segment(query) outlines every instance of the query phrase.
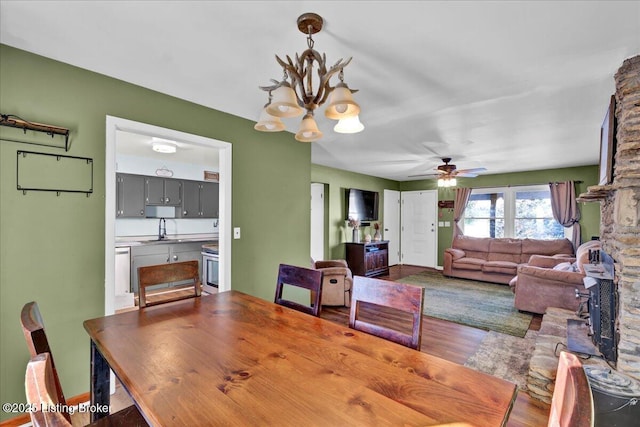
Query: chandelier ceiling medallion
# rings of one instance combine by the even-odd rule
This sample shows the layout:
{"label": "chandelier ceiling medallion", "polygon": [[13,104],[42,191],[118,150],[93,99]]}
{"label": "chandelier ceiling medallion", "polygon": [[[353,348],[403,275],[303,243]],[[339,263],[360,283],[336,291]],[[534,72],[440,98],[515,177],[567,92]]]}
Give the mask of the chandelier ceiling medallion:
{"label": "chandelier ceiling medallion", "polygon": [[[326,65],[326,55],[315,51],[312,35],[322,30],[323,18],[315,13],[305,13],[297,19],[298,29],[307,35],[307,49],[300,56],[296,53],[294,62],[287,54],[286,62],[276,55],[276,59],[283,69],[283,81],[271,80],[274,85],[258,87],[269,93],[269,99],[261,113],[259,120],[254,127],[257,131],[274,132],[285,130],[285,125],[280,119],[300,116],[305,113],[295,139],[302,142],[311,142],[319,140],[323,136],[314,119],[314,111],[324,104],[331,95],[324,114],[328,119],[339,120],[333,130],[340,133],[356,133],[365,129],[359,120],[360,107],[353,99],[352,94],[358,91],[349,89],[344,82],[343,70],[350,62],[352,58],[345,60],[341,59],[328,69]],[[340,81],[334,86],[330,86],[330,80],[337,73]]]}

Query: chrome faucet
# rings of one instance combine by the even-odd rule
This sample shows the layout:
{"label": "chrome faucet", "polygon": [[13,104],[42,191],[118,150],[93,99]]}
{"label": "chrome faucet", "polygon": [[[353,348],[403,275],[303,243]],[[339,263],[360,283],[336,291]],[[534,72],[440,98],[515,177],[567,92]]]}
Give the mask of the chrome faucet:
{"label": "chrome faucet", "polygon": [[161,218],[160,218],[159,222],[158,239],[161,240],[167,238],[166,227],[166,221],[164,217],[163,217]]}

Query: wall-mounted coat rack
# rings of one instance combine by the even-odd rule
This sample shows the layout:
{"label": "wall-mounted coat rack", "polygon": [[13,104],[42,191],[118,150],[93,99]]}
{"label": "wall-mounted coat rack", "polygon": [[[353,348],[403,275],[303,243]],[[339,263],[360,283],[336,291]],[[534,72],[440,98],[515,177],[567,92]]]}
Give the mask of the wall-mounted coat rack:
{"label": "wall-mounted coat rack", "polygon": [[24,133],[28,130],[45,133],[53,138],[54,136],[59,135],[64,137],[64,147],[58,147],[43,143],[13,140],[10,141],[21,143],[59,148],[64,148],[67,152],[69,149],[69,136],[70,132],[69,129],[56,126],[32,122],[22,119],[17,116],[10,114],[4,114],[0,113],[0,125],[5,126],[22,129]]}
{"label": "wall-mounted coat rack", "polygon": [[17,152],[16,178],[17,190],[26,195],[28,191],[41,191],[56,192],[59,197],[61,192],[84,193],[88,196],[93,192],[93,158],[66,156],[56,154],[22,151]]}

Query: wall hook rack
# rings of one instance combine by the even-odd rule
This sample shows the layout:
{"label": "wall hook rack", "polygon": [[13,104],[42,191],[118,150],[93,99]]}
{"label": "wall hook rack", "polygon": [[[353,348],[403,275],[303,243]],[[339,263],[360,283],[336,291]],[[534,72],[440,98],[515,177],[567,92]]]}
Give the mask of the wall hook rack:
{"label": "wall hook rack", "polygon": [[[64,137],[64,147],[65,151],[69,151],[69,136],[70,132],[69,129],[51,125],[32,122],[23,119],[13,114],[4,114],[0,113],[0,125],[5,126],[22,129],[25,134],[27,130],[30,130],[45,133],[53,138],[56,135],[60,135]],[[18,141],[13,141],[15,142],[45,146],[51,146],[46,144],[32,142]],[[61,147],[53,147],[56,148],[63,148]]]}

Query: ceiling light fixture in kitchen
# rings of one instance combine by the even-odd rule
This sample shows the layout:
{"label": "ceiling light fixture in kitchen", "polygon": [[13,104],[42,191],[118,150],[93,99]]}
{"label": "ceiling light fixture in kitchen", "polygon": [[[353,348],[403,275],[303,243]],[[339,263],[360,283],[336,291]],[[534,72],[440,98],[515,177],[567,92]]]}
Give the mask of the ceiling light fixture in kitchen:
{"label": "ceiling light fixture in kitchen", "polygon": [[152,137],[152,149],[157,152],[162,153],[169,154],[177,152],[177,145],[175,142],[158,138]]}
{"label": "ceiling light fixture in kitchen", "polygon": [[[349,89],[345,83],[343,70],[350,62],[352,58],[339,60],[327,70],[325,54],[321,54],[313,49],[314,45],[313,34],[320,32],[323,26],[323,18],[315,13],[305,13],[297,19],[298,29],[307,35],[307,49],[301,55],[295,54],[295,62],[287,55],[287,63],[276,55],[277,62],[282,66],[284,75],[282,81],[272,80],[275,85],[258,87],[269,93],[269,101],[262,111],[259,120],[254,127],[258,131],[273,132],[285,129],[280,119],[299,116],[306,112],[294,139],[303,142],[311,142],[319,140],[323,136],[314,119],[314,111],[325,103],[331,94],[324,116],[339,122],[333,130],[342,133],[356,133],[364,129],[358,118],[360,107],[353,99],[352,94],[358,91]],[[337,73],[340,81],[336,86],[332,87],[329,80]],[[318,89],[314,92],[314,84]]]}

